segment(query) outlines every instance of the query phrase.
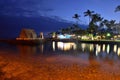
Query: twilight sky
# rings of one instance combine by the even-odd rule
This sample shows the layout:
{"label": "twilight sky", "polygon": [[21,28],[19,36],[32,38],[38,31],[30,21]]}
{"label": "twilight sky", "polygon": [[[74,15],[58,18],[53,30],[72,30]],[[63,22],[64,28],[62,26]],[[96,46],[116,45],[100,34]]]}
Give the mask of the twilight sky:
{"label": "twilight sky", "polygon": [[120,0],[0,0],[0,15],[18,16],[33,17],[37,17],[41,15],[44,16],[54,17],[56,16],[66,20],[73,21],[72,16],[76,13],[80,14],[81,16],[81,23],[88,23],[88,18],[86,17],[84,17],[83,12],[84,12],[88,9],[95,11],[96,13],[100,13],[103,17],[109,20],[114,19],[118,21],[120,21],[120,12],[115,13],[114,11],[116,6],[120,4]]}
{"label": "twilight sky", "polygon": [[[0,0],[0,38],[2,38],[15,37],[19,35],[21,29],[24,28],[30,28],[35,29],[36,32],[48,32],[55,31],[61,28],[67,27],[73,24],[74,23],[70,23],[70,21],[74,21],[74,22],[76,21],[72,18],[74,14],[78,13],[81,17],[80,18],[80,24],[88,24],[88,17],[84,17],[84,15],[83,13],[88,9],[94,11],[97,13],[102,14],[100,15],[106,19],[110,20],[112,19],[117,21],[118,23],[120,20],[120,12],[116,12],[116,14],[114,11],[117,6],[120,5],[120,0]],[[83,25],[80,27],[85,28],[87,27]]]}

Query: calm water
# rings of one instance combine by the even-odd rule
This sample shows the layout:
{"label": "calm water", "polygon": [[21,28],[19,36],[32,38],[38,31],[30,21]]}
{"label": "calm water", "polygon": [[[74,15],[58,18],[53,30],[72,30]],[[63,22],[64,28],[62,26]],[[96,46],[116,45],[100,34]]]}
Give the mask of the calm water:
{"label": "calm water", "polygon": [[[97,80],[120,80],[120,55],[120,45],[118,44],[91,44],[83,43],[65,42],[47,42],[47,43],[36,46],[20,45],[11,45],[0,43],[0,66],[3,72],[0,72],[1,73],[6,73],[2,76],[5,78],[11,80],[19,80],[23,80],[23,78],[25,78],[24,80],[56,80],[56,78],[59,80],[88,80],[88,79],[92,80],[96,79]],[[11,77],[7,76],[10,75],[11,75]],[[1,80],[1,75],[0,78]],[[15,78],[16,78],[18,79],[14,79]]]}
{"label": "calm water", "polygon": [[56,42],[52,41],[54,42],[47,42],[47,43],[36,46],[20,45],[14,45],[2,44],[1,42],[0,47],[0,53],[5,54],[14,55],[12,54],[17,55],[34,56],[34,57],[37,56],[41,55],[44,56],[56,56],[61,55],[65,57],[70,56],[74,58],[81,58],[85,60],[94,59],[99,60],[103,60],[105,59],[114,61],[119,60],[120,60],[120,45],[118,44],[92,44],[82,43],[66,42]]}

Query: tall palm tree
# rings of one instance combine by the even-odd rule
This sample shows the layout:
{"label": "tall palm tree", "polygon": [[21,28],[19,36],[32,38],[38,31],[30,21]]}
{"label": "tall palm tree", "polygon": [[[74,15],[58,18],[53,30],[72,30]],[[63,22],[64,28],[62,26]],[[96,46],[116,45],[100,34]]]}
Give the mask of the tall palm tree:
{"label": "tall palm tree", "polygon": [[84,11],[84,16],[89,16],[89,24],[90,22],[91,17],[94,12],[95,11],[91,11],[88,9],[85,13]]}
{"label": "tall palm tree", "polygon": [[89,27],[87,29],[88,32],[92,34],[94,34],[98,33],[98,31],[100,27],[99,26],[101,22],[103,19],[100,15],[101,14],[96,13],[91,15],[91,20],[89,24]]}

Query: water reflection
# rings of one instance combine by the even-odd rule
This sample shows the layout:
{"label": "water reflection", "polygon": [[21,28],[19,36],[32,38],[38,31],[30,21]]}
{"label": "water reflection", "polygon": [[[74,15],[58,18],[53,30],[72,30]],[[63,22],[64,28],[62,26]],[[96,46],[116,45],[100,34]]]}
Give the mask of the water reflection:
{"label": "water reflection", "polygon": [[43,53],[44,51],[44,45],[42,44],[38,46],[34,46],[24,45],[19,45],[17,46],[19,54],[22,56],[32,56],[38,53]]}
{"label": "water reflection", "polygon": [[90,44],[90,52],[95,50],[94,49],[93,47],[95,46],[92,44]]}
{"label": "water reflection", "polygon": [[42,44],[38,46],[40,50],[41,53],[45,52],[44,51],[44,45]]}
{"label": "water reflection", "polygon": [[117,51],[118,56],[120,56],[120,46]]}
{"label": "water reflection", "polygon": [[101,58],[110,57],[117,57],[117,59],[120,55],[120,45],[118,44],[91,44],[83,43],[67,42],[60,42],[55,41],[51,42],[46,42],[48,43],[33,46],[25,45],[17,45],[17,47],[15,46],[1,46],[0,51],[0,52],[4,51],[2,52],[6,51],[10,51],[14,50],[12,51],[17,52],[18,49],[18,54],[19,52],[21,56],[30,56],[38,54],[43,54],[41,55],[47,54],[45,55],[51,54],[53,55],[57,53],[57,55],[60,54],[75,55],[77,56],[84,55],[83,57],[85,56],[93,58],[94,57],[92,56]]}
{"label": "water reflection", "polygon": [[83,43],[81,44],[82,50],[84,52],[86,45],[87,44]]}
{"label": "water reflection", "polygon": [[[118,55],[119,57],[120,55],[120,45],[118,44],[88,44],[82,43],[77,46],[77,50],[79,48],[79,51],[81,48],[82,52],[88,52],[88,53],[92,52],[97,56],[98,56],[100,52],[101,54],[104,53],[109,54],[113,54],[113,53]],[[78,47],[79,46],[81,45],[81,47]]]}
{"label": "water reflection", "polygon": [[102,49],[104,53],[105,50],[105,44],[103,44],[103,48]]}
{"label": "water reflection", "polygon": [[53,51],[55,51],[55,41],[52,42]]}
{"label": "water reflection", "polygon": [[68,42],[54,42],[53,40],[52,45],[52,50],[55,51],[60,51],[58,50],[64,51],[68,51],[72,50],[75,51],[73,52],[78,51],[79,55],[81,53],[87,53],[91,55],[92,54],[96,56],[101,56],[99,55],[103,56],[107,55],[111,54],[109,55],[113,54],[119,56],[120,56],[120,45],[118,44],[92,44],[82,43]]}
{"label": "water reflection", "polygon": [[107,52],[109,55],[110,49],[110,45],[108,43],[107,48]]}
{"label": "water reflection", "polygon": [[72,42],[67,43],[61,42],[57,42],[57,48],[60,50],[68,51],[69,50],[76,50],[76,44]]}
{"label": "water reflection", "polygon": [[113,50],[116,54],[117,50],[117,45],[114,45],[114,48]]}

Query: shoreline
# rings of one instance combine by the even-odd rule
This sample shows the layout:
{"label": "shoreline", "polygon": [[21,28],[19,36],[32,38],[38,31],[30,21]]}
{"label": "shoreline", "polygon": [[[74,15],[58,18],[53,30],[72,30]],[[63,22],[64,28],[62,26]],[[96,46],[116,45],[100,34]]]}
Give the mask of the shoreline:
{"label": "shoreline", "polygon": [[48,39],[39,39],[27,40],[23,40],[9,39],[1,39],[0,42],[3,43],[14,44],[18,45],[16,44],[21,45],[36,45],[43,44],[50,41],[60,42],[58,41],[63,42],[70,42],[81,43],[85,43],[98,44],[120,44],[120,40],[86,40],[72,39],[52,39],[46,38]]}
{"label": "shoreline", "polygon": [[[80,60],[79,63],[73,62],[67,60],[65,62],[67,61],[67,63],[62,63],[61,64],[60,58],[62,61],[61,56],[54,60],[53,55],[53,57],[45,57],[39,56],[39,58],[37,59],[30,57],[32,58],[19,57],[18,55],[18,57],[10,55],[6,55],[0,54],[0,75],[1,73],[0,79],[5,80],[3,79],[18,80],[87,80],[85,79],[95,80],[93,79],[100,80],[119,80],[120,78],[120,72],[119,74],[120,67],[119,69],[120,64],[118,60],[116,63],[116,65],[110,65],[111,61],[109,61],[99,62],[93,59],[89,60],[89,64],[88,62],[87,64]],[[49,62],[48,62],[49,60],[48,59],[52,60]],[[68,63],[69,61],[71,63]],[[41,60],[43,61],[40,61]]]}

